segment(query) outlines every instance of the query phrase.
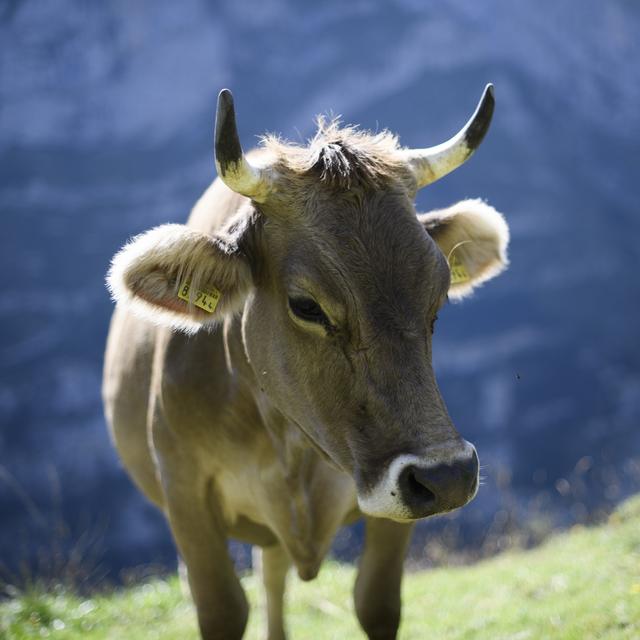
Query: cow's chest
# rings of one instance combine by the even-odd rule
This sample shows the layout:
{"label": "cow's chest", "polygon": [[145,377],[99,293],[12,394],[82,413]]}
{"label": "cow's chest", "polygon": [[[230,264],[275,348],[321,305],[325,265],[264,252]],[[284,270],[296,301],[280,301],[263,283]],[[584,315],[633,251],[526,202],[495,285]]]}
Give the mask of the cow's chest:
{"label": "cow's chest", "polygon": [[235,537],[256,544],[269,544],[269,533],[286,548],[301,577],[313,577],[330,546],[337,529],[357,510],[355,485],[349,476],[329,466],[313,450],[306,448],[285,460],[274,452],[270,442],[266,440],[224,455],[224,464],[216,465],[214,476],[217,496],[220,501],[230,537]]}

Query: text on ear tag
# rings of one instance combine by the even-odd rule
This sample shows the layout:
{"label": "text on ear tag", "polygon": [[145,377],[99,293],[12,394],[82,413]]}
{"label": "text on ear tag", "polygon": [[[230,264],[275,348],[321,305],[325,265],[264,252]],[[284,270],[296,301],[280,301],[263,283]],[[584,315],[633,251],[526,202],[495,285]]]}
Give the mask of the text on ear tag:
{"label": "text on ear tag", "polygon": [[449,263],[451,275],[451,284],[453,285],[468,282],[470,278],[467,270],[463,263],[459,260],[455,254],[452,254],[449,259]]}
{"label": "text on ear tag", "polygon": [[180,285],[180,288],[178,292],[178,297],[188,303],[191,303],[210,314],[214,312],[222,294],[219,290],[212,288],[205,290],[197,290],[193,293],[191,293],[191,286],[189,280]]}

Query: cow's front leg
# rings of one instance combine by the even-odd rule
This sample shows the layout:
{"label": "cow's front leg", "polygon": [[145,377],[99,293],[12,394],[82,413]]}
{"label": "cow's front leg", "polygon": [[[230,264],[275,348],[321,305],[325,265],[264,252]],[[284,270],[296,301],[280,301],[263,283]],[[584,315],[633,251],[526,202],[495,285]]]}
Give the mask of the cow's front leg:
{"label": "cow's front leg", "polygon": [[365,545],[359,564],[354,593],[355,608],[359,622],[370,640],[390,640],[396,638],[401,613],[401,586],[404,558],[412,530],[412,525],[376,518],[366,517]]}
{"label": "cow's front leg", "polygon": [[181,439],[166,424],[161,414],[156,414],[152,433],[164,498],[164,506],[178,551],[186,566],[188,583],[196,609],[201,635],[204,640],[234,640],[242,637],[248,617],[248,603],[227,550],[226,528],[220,503],[213,479],[202,471],[196,453],[188,446],[190,441]]}
{"label": "cow's front leg", "polygon": [[279,543],[273,546],[261,548],[254,546],[253,551],[254,571],[261,576],[265,592],[267,623],[267,640],[285,640],[286,636],[284,624],[284,596],[287,573],[291,563],[286,551]]}
{"label": "cow's front leg", "polygon": [[248,603],[227,550],[227,540],[220,511],[205,482],[196,487],[182,484],[177,487],[169,485],[165,489],[167,511],[172,532],[180,554],[186,566],[188,583],[196,609],[200,631],[204,640],[229,640],[242,638],[248,615]]}

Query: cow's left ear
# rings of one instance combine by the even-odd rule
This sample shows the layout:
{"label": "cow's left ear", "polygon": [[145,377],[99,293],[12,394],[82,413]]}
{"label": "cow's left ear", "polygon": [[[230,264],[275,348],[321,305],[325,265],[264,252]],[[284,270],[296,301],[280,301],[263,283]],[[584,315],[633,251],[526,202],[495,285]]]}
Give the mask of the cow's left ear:
{"label": "cow's left ear", "polygon": [[507,250],[509,239],[509,229],[502,215],[493,208],[480,200],[464,200],[448,208],[418,215],[420,222],[438,245],[448,262],[451,270],[451,284],[448,296],[453,299],[459,299],[471,293],[474,288],[499,274],[508,265]]}

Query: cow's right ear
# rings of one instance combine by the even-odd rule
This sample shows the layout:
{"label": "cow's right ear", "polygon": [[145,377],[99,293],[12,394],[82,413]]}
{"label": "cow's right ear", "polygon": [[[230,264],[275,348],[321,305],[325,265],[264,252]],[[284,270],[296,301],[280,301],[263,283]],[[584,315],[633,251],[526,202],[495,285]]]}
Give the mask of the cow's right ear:
{"label": "cow's right ear", "polygon": [[179,224],[167,224],[152,229],[134,238],[114,256],[107,277],[107,285],[115,301],[141,316],[157,324],[192,333],[205,326],[217,323],[226,315],[240,310],[252,286],[251,268],[247,258],[232,239],[211,236]]}

